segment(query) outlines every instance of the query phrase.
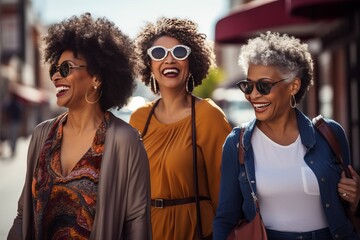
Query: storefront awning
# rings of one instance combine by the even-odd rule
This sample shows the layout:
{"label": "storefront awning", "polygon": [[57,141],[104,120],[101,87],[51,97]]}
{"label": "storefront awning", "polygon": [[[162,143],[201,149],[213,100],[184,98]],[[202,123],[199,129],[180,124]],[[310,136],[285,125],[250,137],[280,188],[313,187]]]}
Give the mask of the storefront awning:
{"label": "storefront awning", "polygon": [[287,0],[287,8],[289,9],[289,13],[295,16],[304,16],[309,17],[313,19],[327,18],[331,17],[332,18],[344,16],[349,15],[351,12],[360,10],[360,0]]}
{"label": "storefront awning", "polygon": [[[297,17],[291,16],[288,12],[286,0],[267,0],[265,1],[253,1],[248,3],[242,4],[238,10],[231,13],[217,22],[215,29],[215,41],[218,43],[244,43],[248,38],[266,30],[279,31],[281,29],[289,34],[304,38],[308,38],[312,36],[314,26],[312,26],[313,22],[308,17]],[[291,31],[287,30],[290,26]],[[292,31],[296,31],[296,33],[292,32]]]}
{"label": "storefront awning", "polygon": [[47,103],[49,102],[49,98],[47,94],[45,92],[30,86],[23,85],[15,82],[9,82],[9,92],[13,94],[27,102],[34,104],[40,104]]}

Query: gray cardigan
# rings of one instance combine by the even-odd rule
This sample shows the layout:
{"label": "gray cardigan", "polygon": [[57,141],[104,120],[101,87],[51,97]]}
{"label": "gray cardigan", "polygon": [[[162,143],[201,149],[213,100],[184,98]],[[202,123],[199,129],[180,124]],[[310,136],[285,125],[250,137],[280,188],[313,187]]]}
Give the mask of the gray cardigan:
{"label": "gray cardigan", "polygon": [[[150,206],[150,179],[148,158],[144,147],[139,135],[138,131],[131,127],[130,125],[110,114],[110,124],[106,133],[106,137],[99,179],[98,193],[96,211],[93,228],[91,232],[90,239],[139,239],[144,240],[151,239]],[[29,145],[27,161],[27,172],[25,180],[25,184],[18,203],[18,212],[12,227],[9,232],[8,239],[31,239],[33,226],[33,216],[31,186],[34,169],[41,150],[49,131],[53,125],[56,119],[55,118],[46,121],[38,125],[35,129]]]}

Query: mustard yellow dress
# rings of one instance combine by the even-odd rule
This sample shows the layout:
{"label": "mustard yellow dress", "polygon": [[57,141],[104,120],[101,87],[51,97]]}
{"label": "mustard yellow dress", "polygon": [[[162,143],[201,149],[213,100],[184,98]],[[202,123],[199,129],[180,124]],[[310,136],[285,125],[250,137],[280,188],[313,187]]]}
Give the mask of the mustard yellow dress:
{"label": "mustard yellow dress", "polygon": [[[179,199],[183,198],[194,197],[193,168],[192,136],[191,131],[191,114],[183,119],[171,124],[164,124],[158,121],[155,115],[153,115],[143,140],[149,159],[151,183],[151,199]],[[223,112],[211,99],[204,99],[196,104],[195,111],[196,119],[197,155],[199,190],[199,195],[211,198],[211,200],[200,200],[203,236],[209,236],[212,232],[212,224],[218,202],[218,198],[220,182],[220,171],[222,148],[225,139],[232,129]],[[196,239],[196,203],[189,203],[173,206],[169,206],[162,208],[151,207],[152,232],[154,240],[187,240]],[[135,111],[130,118],[130,124],[141,132],[143,131],[148,115],[154,103],[153,101]]]}

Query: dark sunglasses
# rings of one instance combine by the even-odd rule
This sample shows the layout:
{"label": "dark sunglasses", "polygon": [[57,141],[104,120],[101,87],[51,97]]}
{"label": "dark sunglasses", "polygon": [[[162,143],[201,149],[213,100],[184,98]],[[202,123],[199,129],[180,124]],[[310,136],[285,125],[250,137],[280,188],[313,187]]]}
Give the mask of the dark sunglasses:
{"label": "dark sunglasses", "polygon": [[178,60],[184,60],[188,57],[191,52],[191,51],[190,47],[183,45],[177,45],[169,49],[162,46],[154,46],[148,49],[147,52],[151,59],[155,61],[161,61],[165,59],[168,54],[169,51],[175,59]]}
{"label": "dark sunglasses", "polygon": [[287,80],[287,78],[279,80],[280,81],[274,82],[273,83],[274,80],[267,78],[262,78],[256,81],[252,81],[247,79],[239,81],[236,85],[238,86],[240,90],[246,94],[251,94],[255,84],[255,86],[257,90],[261,95],[265,95],[269,94],[273,86],[283,81]]}
{"label": "dark sunglasses", "polygon": [[49,69],[49,74],[51,79],[52,77],[55,73],[59,71],[60,75],[64,78],[68,76],[70,74],[70,70],[73,68],[77,68],[88,67],[84,65],[78,65],[80,66],[70,64],[70,61],[64,61],[59,65],[51,64],[50,68]]}

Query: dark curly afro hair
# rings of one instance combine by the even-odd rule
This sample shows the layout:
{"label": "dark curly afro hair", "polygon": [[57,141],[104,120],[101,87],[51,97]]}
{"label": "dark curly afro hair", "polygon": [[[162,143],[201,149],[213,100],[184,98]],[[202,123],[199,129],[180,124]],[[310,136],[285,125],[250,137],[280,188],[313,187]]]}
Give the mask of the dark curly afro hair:
{"label": "dark curly afro hair", "polygon": [[[198,25],[192,21],[187,19],[159,17],[155,24],[148,22],[146,24],[138,34],[135,40],[135,49],[138,57],[137,64],[137,72],[139,75],[141,80],[147,86],[151,85],[150,82],[151,69],[150,65],[151,59],[147,54],[147,50],[151,47],[156,40],[163,36],[173,37],[183,44],[191,48],[191,53],[188,58],[189,60],[189,69],[194,78],[194,87],[200,85],[205,77],[206,77],[211,66],[215,64],[215,58],[212,44],[206,40],[206,35],[198,32]],[[154,89],[150,89],[154,92]]]}
{"label": "dark curly afro hair", "polygon": [[127,103],[133,92],[135,85],[134,76],[135,56],[133,43],[129,37],[116,27],[114,23],[104,18],[93,19],[90,13],[86,13],[80,16],[74,16],[59,23],[51,25],[46,36],[43,39],[46,45],[45,50],[45,62],[53,63],[57,63],[62,53],[67,50],[72,51],[75,57],[81,56],[86,60],[88,73],[92,76],[97,76],[101,82],[102,95],[99,102],[102,110],[105,111],[112,107],[116,107],[120,108]]}

